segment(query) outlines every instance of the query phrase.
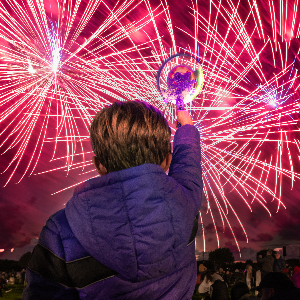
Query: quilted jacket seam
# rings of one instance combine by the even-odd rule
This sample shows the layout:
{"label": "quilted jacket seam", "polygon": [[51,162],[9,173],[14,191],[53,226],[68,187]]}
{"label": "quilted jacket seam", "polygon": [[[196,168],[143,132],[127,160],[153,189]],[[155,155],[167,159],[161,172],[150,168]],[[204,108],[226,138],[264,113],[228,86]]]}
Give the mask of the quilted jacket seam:
{"label": "quilted jacket seam", "polygon": [[129,227],[131,232],[132,242],[134,250],[136,263],[137,267],[136,277],[138,277],[138,262],[137,258],[136,243],[134,236],[134,229],[129,216],[128,208],[125,197],[124,192],[124,185],[122,181],[122,199],[125,200],[121,202],[123,202],[126,209],[127,221],[128,219]]}

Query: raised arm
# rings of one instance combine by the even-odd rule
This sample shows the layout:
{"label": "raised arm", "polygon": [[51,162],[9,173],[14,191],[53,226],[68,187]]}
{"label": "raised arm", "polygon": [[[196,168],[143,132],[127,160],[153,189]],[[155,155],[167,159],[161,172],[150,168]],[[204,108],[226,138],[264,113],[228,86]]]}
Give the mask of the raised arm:
{"label": "raised arm", "polygon": [[202,179],[201,160],[200,139],[200,135],[196,127],[192,125],[193,123],[191,118],[187,111],[177,111],[178,122],[182,125],[176,132],[174,137],[172,162],[169,171],[169,176],[173,177],[186,191],[193,198],[198,209],[200,209],[203,185]]}

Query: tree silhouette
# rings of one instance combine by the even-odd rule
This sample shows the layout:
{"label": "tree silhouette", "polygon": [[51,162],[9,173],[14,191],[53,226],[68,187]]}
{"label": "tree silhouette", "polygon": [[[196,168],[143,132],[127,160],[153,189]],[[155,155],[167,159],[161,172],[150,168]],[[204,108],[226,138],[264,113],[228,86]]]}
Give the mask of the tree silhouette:
{"label": "tree silhouette", "polygon": [[231,264],[234,262],[234,258],[232,253],[229,248],[218,248],[209,253],[209,260],[213,262],[218,266],[220,266],[224,264]]}
{"label": "tree silhouette", "polygon": [[25,252],[27,253],[23,254],[19,260],[19,264],[22,269],[26,269],[31,256],[31,252]]}

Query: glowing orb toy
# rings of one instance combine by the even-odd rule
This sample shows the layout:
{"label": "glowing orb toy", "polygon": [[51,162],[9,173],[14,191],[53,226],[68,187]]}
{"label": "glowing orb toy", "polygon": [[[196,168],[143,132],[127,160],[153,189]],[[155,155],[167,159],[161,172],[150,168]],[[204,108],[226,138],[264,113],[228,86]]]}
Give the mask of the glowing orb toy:
{"label": "glowing orb toy", "polygon": [[204,80],[203,71],[197,59],[193,56],[189,54],[175,54],[166,60],[161,66],[158,72],[157,81],[157,85],[158,89],[162,95],[166,104],[170,102],[176,105],[178,110],[184,110],[184,104],[191,102],[198,95],[201,90],[203,86]]}

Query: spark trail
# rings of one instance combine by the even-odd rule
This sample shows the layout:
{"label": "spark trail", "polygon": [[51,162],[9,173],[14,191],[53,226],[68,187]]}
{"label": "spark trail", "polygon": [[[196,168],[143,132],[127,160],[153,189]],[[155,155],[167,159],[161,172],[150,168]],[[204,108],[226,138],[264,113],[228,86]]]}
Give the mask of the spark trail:
{"label": "spark trail", "polygon": [[[235,210],[236,204],[250,210],[254,201],[259,203],[271,214],[268,203],[276,201],[278,210],[285,206],[282,199],[283,179],[289,179],[291,187],[300,179],[299,158],[300,149],[298,120],[299,116],[299,34],[298,0],[285,2],[286,6],[275,0],[258,1],[254,0],[242,1],[159,1],[145,0],[141,1],[25,0],[5,0],[0,2],[0,121],[1,125],[0,146],[2,155],[11,157],[10,162],[2,171],[8,174],[6,184],[16,177],[20,181],[26,175],[34,174],[46,148],[52,152],[48,170],[40,173],[59,171],[89,173],[92,177],[97,175],[92,168],[88,131],[89,125],[96,112],[116,100],[122,101],[140,99],[148,102],[163,111],[175,132],[175,106],[170,103],[166,105],[156,88],[156,73],[162,62],[175,53],[189,53],[197,56],[202,66],[205,80],[203,91],[188,107],[201,134],[203,176],[206,213],[210,215],[214,225],[219,246],[218,220],[230,228],[239,249],[239,244],[231,224],[232,220],[236,220],[247,236],[244,226]],[[51,169],[51,161],[61,161],[61,167]]]}

